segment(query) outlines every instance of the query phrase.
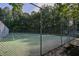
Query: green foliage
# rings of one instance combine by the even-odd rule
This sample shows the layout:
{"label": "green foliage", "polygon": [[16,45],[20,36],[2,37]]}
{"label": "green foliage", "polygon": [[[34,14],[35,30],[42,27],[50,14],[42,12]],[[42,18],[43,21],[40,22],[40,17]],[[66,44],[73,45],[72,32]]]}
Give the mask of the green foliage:
{"label": "green foliage", "polygon": [[13,7],[12,10],[13,19],[17,19],[18,21],[19,17],[19,16],[23,15],[22,8],[23,4],[21,3],[16,3],[18,4],[14,3],[8,3]]}
{"label": "green foliage", "polygon": [[40,18],[42,13],[42,17],[43,21],[42,20],[43,24],[42,23],[43,27],[42,29],[43,33],[54,33],[59,34],[61,30],[60,27],[62,22],[64,29],[62,30],[66,30],[66,29],[68,26],[68,24],[67,24],[69,20],[75,20],[79,19],[79,15],[78,17],[79,13],[79,10],[78,12],[79,8],[79,4],[75,4],[71,3],[73,4],[65,3],[62,4],[58,3],[54,4],[54,6],[44,6],[46,5],[42,6],[43,10],[41,10],[38,12],[33,11],[31,14],[27,13],[23,13],[22,10],[22,8],[23,4],[19,3],[15,4],[17,3],[11,3],[9,4],[13,7],[11,11],[8,7],[6,7],[3,9],[0,8],[0,17],[3,17],[3,20],[4,18],[3,14],[6,14],[5,19],[7,20],[4,20],[4,23],[8,26],[11,32],[30,32],[39,33],[40,31]]}

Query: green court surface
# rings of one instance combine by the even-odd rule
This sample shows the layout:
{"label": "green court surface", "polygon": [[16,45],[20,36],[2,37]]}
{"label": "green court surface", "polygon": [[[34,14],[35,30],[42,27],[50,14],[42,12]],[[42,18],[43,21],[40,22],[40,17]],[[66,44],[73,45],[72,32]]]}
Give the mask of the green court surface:
{"label": "green court surface", "polygon": [[[6,38],[0,39],[0,55],[3,56],[27,56],[30,55],[28,56],[33,55],[40,55],[40,34],[36,34],[26,33],[10,33]],[[60,41],[61,37],[61,36],[51,35],[41,35],[43,36],[42,39],[42,50],[43,52],[41,53],[44,53],[51,49],[59,46],[60,44],[61,46],[61,39]],[[63,43],[67,41],[68,41],[67,36],[63,36],[62,35]]]}

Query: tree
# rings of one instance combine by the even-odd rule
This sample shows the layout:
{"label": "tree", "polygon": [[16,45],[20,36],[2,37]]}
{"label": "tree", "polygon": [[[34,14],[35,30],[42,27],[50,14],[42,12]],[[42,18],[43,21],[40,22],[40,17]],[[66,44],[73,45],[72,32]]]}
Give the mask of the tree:
{"label": "tree", "polygon": [[13,8],[12,9],[13,18],[16,19],[17,19],[23,14],[22,9],[23,4],[21,3],[16,3],[18,4],[14,3],[10,3],[8,4],[12,5]]}
{"label": "tree", "polygon": [[4,19],[3,18],[3,15],[1,7],[0,9],[0,20]]}

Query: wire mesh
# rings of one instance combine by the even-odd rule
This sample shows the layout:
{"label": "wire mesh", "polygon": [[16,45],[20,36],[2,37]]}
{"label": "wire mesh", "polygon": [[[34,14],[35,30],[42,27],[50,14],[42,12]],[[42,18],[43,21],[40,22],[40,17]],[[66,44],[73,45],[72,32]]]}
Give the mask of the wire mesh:
{"label": "wire mesh", "polygon": [[[3,56],[7,56],[5,55],[9,56],[7,55],[11,56],[12,54],[12,56],[25,55],[41,55],[47,52],[52,49],[59,47],[61,45],[62,45],[71,40],[74,38],[75,38],[76,30],[76,23],[72,25],[74,26],[69,27],[69,22],[68,24],[69,20],[64,20],[66,21],[59,23],[61,22],[54,21],[57,19],[52,19],[52,21],[54,25],[50,24],[52,25],[47,24],[45,21],[45,19],[42,19],[43,15],[41,14],[40,13],[41,18],[40,16],[40,22],[39,20],[40,24],[40,34],[26,33],[11,33],[5,38],[0,39],[1,40],[0,43],[0,55]],[[36,6],[36,7],[41,9],[42,10],[41,8],[33,4],[32,5]],[[48,22],[51,23],[51,21]],[[56,53],[56,51],[53,52]]]}

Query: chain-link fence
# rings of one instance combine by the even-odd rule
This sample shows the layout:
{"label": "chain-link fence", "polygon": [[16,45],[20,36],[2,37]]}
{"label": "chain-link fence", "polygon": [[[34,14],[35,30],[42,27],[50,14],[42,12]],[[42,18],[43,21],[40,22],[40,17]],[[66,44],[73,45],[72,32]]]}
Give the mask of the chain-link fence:
{"label": "chain-link fence", "polygon": [[[42,55],[49,51],[49,50],[59,47],[61,45],[62,45],[75,38],[75,33],[74,33],[76,30],[75,31],[76,27],[75,29],[75,24],[72,24],[72,26],[69,26],[69,22],[71,21],[66,20],[63,22],[58,21],[52,20],[53,23],[51,23],[51,21],[48,22],[52,24],[47,24],[47,21],[41,18],[44,16],[41,14],[40,13],[41,16],[39,22],[40,22],[39,26],[40,24],[40,30],[39,28],[40,32],[40,33],[37,34],[33,33],[8,33],[10,34],[6,37],[0,39],[0,55],[3,56],[20,56],[35,55]],[[40,7],[34,4],[31,4],[37,7],[38,8],[39,7],[41,9]]]}

